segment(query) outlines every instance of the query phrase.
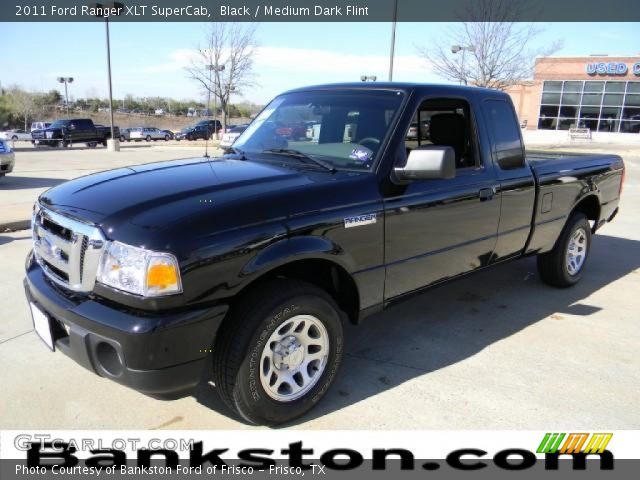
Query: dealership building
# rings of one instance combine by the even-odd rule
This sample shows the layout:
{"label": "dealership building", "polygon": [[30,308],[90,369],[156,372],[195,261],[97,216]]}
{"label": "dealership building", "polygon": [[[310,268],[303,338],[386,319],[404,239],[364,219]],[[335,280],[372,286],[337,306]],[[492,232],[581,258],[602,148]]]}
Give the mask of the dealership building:
{"label": "dealership building", "polygon": [[588,56],[590,57],[546,57],[536,59],[533,79],[508,89],[516,108],[520,120],[528,129],[565,130],[576,127],[587,128],[595,132],[609,132],[636,133],[640,132],[640,57]]}

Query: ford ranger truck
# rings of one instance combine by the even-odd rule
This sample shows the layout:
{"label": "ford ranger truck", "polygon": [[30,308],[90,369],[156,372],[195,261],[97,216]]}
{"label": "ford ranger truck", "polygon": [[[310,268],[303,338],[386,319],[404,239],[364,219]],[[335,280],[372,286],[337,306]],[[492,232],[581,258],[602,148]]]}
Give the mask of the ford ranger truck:
{"label": "ford ranger truck", "polygon": [[[101,125],[95,125],[91,119],[61,119],[54,122],[46,128],[32,131],[31,135],[32,141],[35,145],[42,145],[54,147],[66,147],[75,144],[82,143],[94,147],[98,144],[107,145],[107,140],[111,138],[111,128]],[[120,137],[119,128],[114,126],[114,133],[116,138]]]}
{"label": "ford ranger truck", "polygon": [[[51,350],[59,350],[98,375],[158,398],[173,398],[193,392],[198,383],[212,381],[225,403],[249,423],[276,425],[299,417],[320,401],[336,378],[345,350],[343,328],[427,288],[508,261],[536,255],[541,280],[554,287],[571,287],[585,275],[594,234],[617,215],[624,175],[623,159],[615,155],[525,153],[516,113],[507,93],[472,87],[393,83],[359,84],[304,87],[275,97],[235,142],[229,153],[219,158],[202,157],[114,169],[69,181],[41,194],[33,209],[33,249],[26,261],[25,287],[36,331]],[[318,132],[314,138],[286,139],[277,132],[293,121],[313,121]],[[407,132],[414,123],[430,125],[408,139]]]}

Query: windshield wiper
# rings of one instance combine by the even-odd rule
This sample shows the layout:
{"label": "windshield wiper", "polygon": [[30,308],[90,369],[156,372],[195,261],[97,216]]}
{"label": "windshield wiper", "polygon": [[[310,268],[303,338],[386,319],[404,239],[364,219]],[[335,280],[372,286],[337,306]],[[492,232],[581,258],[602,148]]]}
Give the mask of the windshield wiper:
{"label": "windshield wiper", "polygon": [[330,164],[322,160],[313,157],[300,151],[292,149],[268,149],[263,151],[263,153],[270,153],[289,156],[293,158],[297,158],[303,161],[310,161],[317,165],[318,165],[331,172],[336,172],[336,168]]}

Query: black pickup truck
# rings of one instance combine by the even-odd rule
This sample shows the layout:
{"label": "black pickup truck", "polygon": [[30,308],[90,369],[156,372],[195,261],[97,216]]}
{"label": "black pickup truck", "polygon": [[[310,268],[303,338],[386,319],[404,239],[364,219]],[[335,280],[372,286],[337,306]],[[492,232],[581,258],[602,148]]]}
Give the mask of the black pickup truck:
{"label": "black pickup truck", "polygon": [[[273,100],[235,142],[230,152],[221,158],[204,157],[121,168],[79,178],[50,189],[39,197],[33,211],[33,250],[27,257],[25,287],[37,331],[52,350],[57,348],[97,374],[156,397],[171,398],[192,391],[199,382],[212,380],[224,401],[250,423],[277,424],[301,416],[321,399],[336,377],[344,352],[343,324],[356,322],[428,287],[502,262],[537,254],[541,280],[556,287],[571,287],[583,276],[594,233],[617,214],[625,169],[620,156],[525,153],[519,126],[510,98],[502,92],[470,87],[385,83],[318,86],[289,91]],[[278,134],[283,123],[314,121],[315,136],[294,141]],[[429,122],[428,133],[406,137],[411,124]]]}
{"label": "black pickup truck", "polygon": [[[48,128],[32,131],[32,144],[39,145],[65,147],[82,142],[88,146],[95,146],[98,144],[107,145],[107,141],[111,136],[111,131],[110,127],[99,125],[95,125],[91,119],[62,119],[54,121]],[[114,126],[114,133],[116,138],[120,137],[119,129]]]}

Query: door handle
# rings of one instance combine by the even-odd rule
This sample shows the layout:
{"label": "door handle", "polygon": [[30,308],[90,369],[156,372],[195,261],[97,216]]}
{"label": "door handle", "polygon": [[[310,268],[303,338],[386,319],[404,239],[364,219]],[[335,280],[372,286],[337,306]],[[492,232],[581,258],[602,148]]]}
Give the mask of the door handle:
{"label": "door handle", "polygon": [[485,201],[492,200],[495,193],[496,193],[495,189],[493,187],[489,188],[484,188],[480,189],[479,194],[480,201]]}

